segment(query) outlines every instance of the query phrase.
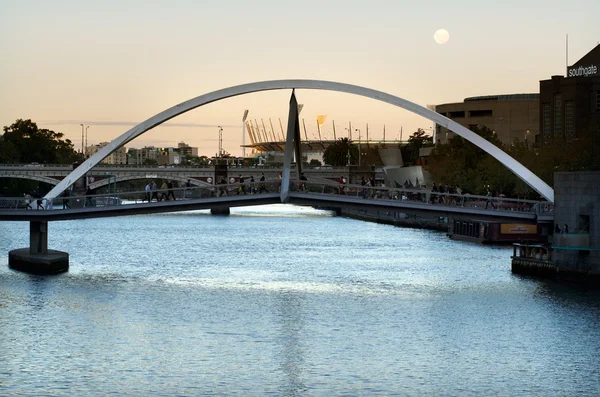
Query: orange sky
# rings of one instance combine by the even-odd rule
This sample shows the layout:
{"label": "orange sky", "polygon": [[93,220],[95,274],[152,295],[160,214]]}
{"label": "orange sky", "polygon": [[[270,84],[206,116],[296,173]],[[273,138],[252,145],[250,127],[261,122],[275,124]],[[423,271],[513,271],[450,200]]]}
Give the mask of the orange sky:
{"label": "orange sky", "polygon": [[[338,81],[378,89],[423,105],[462,101],[467,96],[539,91],[539,80],[565,72],[565,34],[570,38],[570,63],[574,63],[600,41],[600,1],[584,0],[567,3],[556,1],[503,1],[490,5],[480,1],[440,2],[370,1],[255,1],[198,1],[129,1],[92,3],[76,1],[0,1],[0,121],[4,127],[19,118],[30,118],[43,127],[62,132],[81,148],[81,123],[88,126],[88,143],[108,141],[155,114],[185,100],[220,88],[256,81],[289,78],[302,78]],[[279,91],[235,97],[194,110],[171,121],[174,126],[158,127],[132,142],[127,147],[176,146],[179,140],[198,147],[201,154],[211,155],[217,151],[218,125],[224,126],[224,148],[232,154],[241,154],[241,119],[244,109],[249,109],[251,120],[271,119],[277,130],[280,117],[285,127],[290,91]],[[305,104],[302,113],[310,138],[316,137],[316,117],[320,114],[329,115],[322,135],[332,139],[332,121],[336,121],[338,137],[351,120],[353,130],[360,129],[363,136],[368,122],[370,139],[381,139],[386,125],[386,138],[398,138],[401,128],[405,137],[420,127],[428,130],[432,123],[400,109],[375,101],[346,94],[317,91],[298,91],[298,102]],[[441,46],[432,39],[438,27],[450,31],[450,40]]]}

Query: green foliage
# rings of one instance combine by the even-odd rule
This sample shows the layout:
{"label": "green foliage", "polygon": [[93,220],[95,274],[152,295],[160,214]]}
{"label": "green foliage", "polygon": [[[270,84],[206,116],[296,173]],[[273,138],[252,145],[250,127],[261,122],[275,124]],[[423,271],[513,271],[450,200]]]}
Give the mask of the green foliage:
{"label": "green foliage", "polygon": [[[446,144],[437,144],[428,160],[428,169],[435,181],[443,184],[456,185],[461,187],[463,191],[475,194],[485,194],[488,185],[492,192],[512,197],[520,197],[539,198],[538,194],[498,161],[478,147],[459,136],[455,136]],[[491,130],[485,126],[472,131],[494,144],[518,161],[551,186],[553,185],[554,172],[561,171],[599,170],[600,166],[597,155],[594,155],[593,134],[586,134],[586,138],[578,139],[568,143],[563,140],[557,140],[552,144],[539,149],[532,147],[526,143],[517,140],[510,145],[503,145]]]}
{"label": "green foliage", "polygon": [[142,165],[147,165],[154,166],[158,165],[158,161],[155,159],[147,158],[143,161]]}
{"label": "green foliage", "polygon": [[384,165],[379,154],[379,145],[362,145],[361,149],[361,165],[378,166]]}
{"label": "green foliage", "polygon": [[81,155],[76,152],[71,141],[67,139],[63,140],[63,134],[46,129],[39,129],[36,123],[29,120],[18,119],[10,126],[5,126],[0,141],[0,162],[5,163],[29,163],[36,162],[42,164],[46,163],[63,164],[70,164],[81,159]]}
{"label": "green foliage", "polygon": [[410,136],[408,140],[408,144],[401,147],[402,155],[404,163],[413,164],[419,159],[419,150],[420,148],[433,145],[433,138],[430,136],[425,136],[426,132],[420,128]]}
{"label": "green foliage", "polygon": [[358,164],[358,157],[359,153],[357,145],[353,144],[352,141],[347,138],[340,138],[325,149],[323,157],[325,163],[334,166],[344,166],[348,164],[348,162],[352,165]]}
{"label": "green foliage", "polygon": [[315,159],[311,159],[309,163],[310,166],[313,167],[318,167],[322,165],[322,164],[319,160]]}

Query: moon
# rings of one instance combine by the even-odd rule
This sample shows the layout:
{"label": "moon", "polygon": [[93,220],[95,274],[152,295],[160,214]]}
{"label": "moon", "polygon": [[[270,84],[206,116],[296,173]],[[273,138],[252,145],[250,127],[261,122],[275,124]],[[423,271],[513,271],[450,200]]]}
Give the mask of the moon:
{"label": "moon", "polygon": [[433,36],[435,41],[439,44],[443,45],[444,44],[449,41],[449,33],[447,30],[443,29],[438,29]]}

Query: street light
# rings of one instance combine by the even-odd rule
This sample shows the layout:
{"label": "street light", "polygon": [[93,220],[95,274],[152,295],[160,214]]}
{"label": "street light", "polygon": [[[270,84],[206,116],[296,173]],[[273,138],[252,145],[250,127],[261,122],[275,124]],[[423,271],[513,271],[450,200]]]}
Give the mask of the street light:
{"label": "street light", "polygon": [[82,155],[84,156],[84,126],[85,125],[81,124],[80,125],[82,129],[82,134],[81,151]]}
{"label": "street light", "polygon": [[88,142],[87,135],[87,131],[89,127],[90,126],[86,126],[85,129],[85,140],[86,158],[87,156],[87,152]]}
{"label": "street light", "polygon": [[245,137],[246,133],[245,131],[246,121],[249,111],[247,108],[244,112],[242,120],[242,157],[245,157]]}
{"label": "street light", "polygon": [[360,168],[361,162],[361,132],[358,128],[354,130],[358,132],[359,139],[358,137],[358,148],[359,152],[358,161],[358,165]]}

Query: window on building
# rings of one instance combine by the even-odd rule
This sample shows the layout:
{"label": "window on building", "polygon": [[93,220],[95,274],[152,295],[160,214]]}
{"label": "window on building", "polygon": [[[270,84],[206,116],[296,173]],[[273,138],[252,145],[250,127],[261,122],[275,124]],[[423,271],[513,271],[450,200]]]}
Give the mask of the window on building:
{"label": "window on building", "polygon": [[542,132],[544,145],[550,144],[551,134],[551,103],[542,103]]}
{"label": "window on building", "polygon": [[464,118],[465,116],[465,111],[451,111],[453,112],[449,112],[449,118],[453,119],[456,118]]}
{"label": "window on building", "polygon": [[574,101],[565,101],[565,136],[567,140],[572,140],[575,136],[575,119],[574,115],[575,111],[575,106]]}
{"label": "window on building", "polygon": [[559,137],[563,135],[562,124],[563,124],[562,103],[562,96],[560,93],[554,95],[554,136]]}
{"label": "window on building", "polygon": [[470,112],[470,117],[492,117],[493,115],[493,114],[492,110],[473,110],[471,111]]}

